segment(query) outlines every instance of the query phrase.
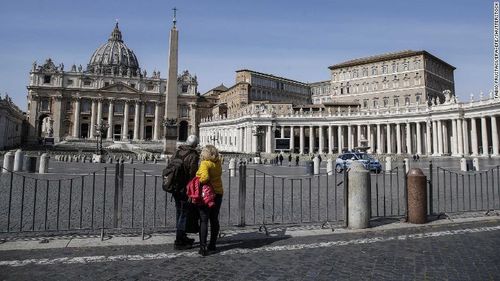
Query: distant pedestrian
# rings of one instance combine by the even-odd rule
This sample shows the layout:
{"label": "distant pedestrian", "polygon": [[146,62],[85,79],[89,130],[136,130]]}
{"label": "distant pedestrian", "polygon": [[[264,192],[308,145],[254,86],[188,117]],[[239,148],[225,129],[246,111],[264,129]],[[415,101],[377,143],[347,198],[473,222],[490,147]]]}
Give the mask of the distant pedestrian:
{"label": "distant pedestrian", "polygon": [[414,162],[415,161],[417,160],[417,157],[415,153],[412,157]]}
{"label": "distant pedestrian", "polygon": [[292,161],[292,157],[291,152],[288,157],[288,163],[289,161],[288,166],[291,166]]}
{"label": "distant pedestrian", "polygon": [[420,157],[417,153],[416,156],[416,160],[419,161]]}
{"label": "distant pedestrian", "polygon": [[299,164],[299,157],[300,156],[296,155],[295,160],[296,166],[300,165]]}
{"label": "distant pedestrian", "polygon": [[319,163],[321,163],[322,159],[320,155],[318,154]]}
{"label": "distant pedestrian", "polygon": [[279,161],[279,157],[277,154],[274,161],[275,166],[276,165],[277,166]]}
{"label": "distant pedestrian", "polygon": [[280,154],[279,157],[280,166],[282,166],[282,165],[284,158],[282,154]]}

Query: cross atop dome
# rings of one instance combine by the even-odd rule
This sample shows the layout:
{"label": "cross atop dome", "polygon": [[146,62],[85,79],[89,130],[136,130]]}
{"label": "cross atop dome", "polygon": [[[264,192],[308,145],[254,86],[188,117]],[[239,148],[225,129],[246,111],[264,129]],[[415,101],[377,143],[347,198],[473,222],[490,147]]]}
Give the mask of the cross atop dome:
{"label": "cross atop dome", "polygon": [[176,17],[176,13],[177,9],[175,6],[173,9],[173,26],[175,29],[176,25],[176,21],[177,23]]}

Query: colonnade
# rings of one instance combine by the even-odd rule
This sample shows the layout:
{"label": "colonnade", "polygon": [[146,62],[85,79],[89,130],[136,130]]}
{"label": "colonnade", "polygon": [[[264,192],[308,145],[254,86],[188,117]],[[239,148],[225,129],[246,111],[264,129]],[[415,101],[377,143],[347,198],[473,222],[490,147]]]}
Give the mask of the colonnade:
{"label": "colonnade", "polygon": [[[106,134],[102,137],[110,140],[114,139],[114,125],[118,124],[121,125],[121,134],[120,138],[124,140],[129,140],[129,127],[130,113],[130,105],[134,105],[133,128],[133,140],[141,140],[145,139],[146,116],[146,102],[138,100],[122,100],[111,98],[107,99],[99,98],[90,98],[91,102],[90,120],[89,133],[88,137],[93,139],[96,135],[96,126],[99,126],[103,120],[103,106],[105,101],[107,101],[108,107],[107,118],[106,122],[108,127]],[[73,123],[72,138],[80,138],[80,132],[82,119],[81,104],[82,98],[78,97],[74,99],[73,114]],[[158,101],[151,101],[155,104],[154,115],[154,121],[152,127],[152,140],[160,140],[161,136],[161,125],[160,127],[161,117],[160,109],[161,103]],[[115,106],[118,101],[123,103],[123,112],[115,112]],[[119,117],[122,120],[115,120]]]}
{"label": "colonnade", "polygon": [[[357,120],[349,122],[338,120],[314,122],[306,119],[292,122],[288,120],[277,118],[270,122],[248,122],[225,126],[200,126],[201,144],[213,144],[223,151],[254,152],[264,152],[271,153],[279,151],[290,151],[301,154],[312,153],[341,153],[346,150],[352,150],[358,148],[368,148],[368,152],[379,154],[414,154],[434,156],[448,155],[455,156],[469,155],[474,156],[499,156],[499,140],[498,119],[500,114],[467,117],[459,116],[450,118],[446,116],[440,116],[421,118],[409,118],[393,120]],[[285,148],[282,144],[288,144]],[[275,139],[285,140],[284,142]]]}

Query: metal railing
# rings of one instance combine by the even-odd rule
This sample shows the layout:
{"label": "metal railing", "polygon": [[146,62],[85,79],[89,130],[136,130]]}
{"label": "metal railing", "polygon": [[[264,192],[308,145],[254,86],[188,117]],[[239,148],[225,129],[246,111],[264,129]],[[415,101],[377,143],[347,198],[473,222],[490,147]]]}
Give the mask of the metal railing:
{"label": "metal railing", "polygon": [[431,161],[429,165],[428,190],[429,212],[432,214],[443,214],[457,212],[488,211],[500,208],[500,165],[481,171],[455,171],[440,167],[434,167]]}

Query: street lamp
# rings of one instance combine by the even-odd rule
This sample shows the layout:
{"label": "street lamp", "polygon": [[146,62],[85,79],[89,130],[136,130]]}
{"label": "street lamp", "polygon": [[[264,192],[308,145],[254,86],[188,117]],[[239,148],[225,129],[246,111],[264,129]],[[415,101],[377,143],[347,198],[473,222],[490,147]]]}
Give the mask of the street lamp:
{"label": "street lamp", "polygon": [[103,137],[106,133],[109,126],[102,118],[101,121],[97,124],[95,126],[96,135],[97,141],[96,154],[99,155],[103,155],[103,150],[102,141]]}

